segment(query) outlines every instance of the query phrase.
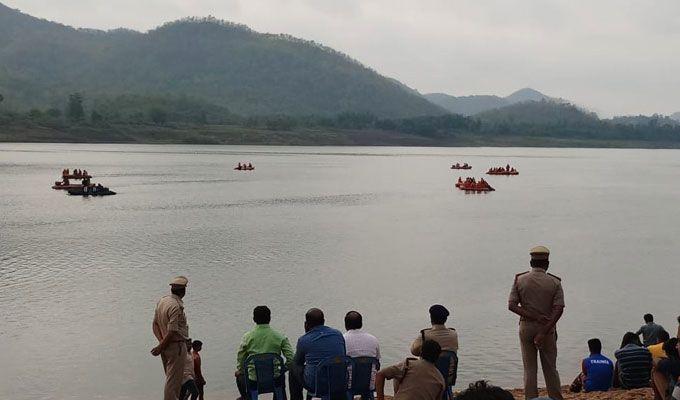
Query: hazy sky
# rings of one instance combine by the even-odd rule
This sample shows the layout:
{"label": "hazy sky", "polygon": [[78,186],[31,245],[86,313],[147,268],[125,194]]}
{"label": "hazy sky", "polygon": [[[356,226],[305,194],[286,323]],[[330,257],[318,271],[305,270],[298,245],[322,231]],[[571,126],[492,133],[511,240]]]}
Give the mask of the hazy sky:
{"label": "hazy sky", "polygon": [[319,42],[344,52],[384,74],[393,77],[422,92],[443,92],[455,95],[482,94],[506,95],[521,87],[532,87],[549,95],[569,99],[603,115],[643,113],[669,113],[680,111],[680,0],[333,0],[0,0],[7,5],[32,15],[75,26],[106,29],[124,27],[145,31],[167,21],[189,16],[211,16],[245,24],[260,32],[284,33]]}

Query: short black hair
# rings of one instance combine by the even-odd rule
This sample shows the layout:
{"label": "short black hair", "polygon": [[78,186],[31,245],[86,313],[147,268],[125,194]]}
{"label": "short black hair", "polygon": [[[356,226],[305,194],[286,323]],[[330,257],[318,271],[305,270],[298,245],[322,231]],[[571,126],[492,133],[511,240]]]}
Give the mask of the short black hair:
{"label": "short black hair", "polygon": [[658,339],[659,343],[664,343],[670,339],[670,335],[668,331],[664,330],[661,330],[658,335]]}
{"label": "short black hair", "polygon": [[591,354],[600,354],[602,350],[602,344],[599,338],[594,338],[587,341],[589,349],[589,350]]}
{"label": "short black hair", "polygon": [[447,319],[450,314],[448,310],[444,306],[439,304],[434,304],[436,305],[431,306],[429,310],[430,318],[432,324],[442,325],[446,323]]}
{"label": "short black hair", "polygon": [[202,348],[203,342],[199,340],[194,340],[192,343],[192,347],[194,351],[198,350],[198,349]]}
{"label": "short black hair", "polygon": [[425,340],[422,345],[421,356],[424,359],[432,363],[435,363],[439,357],[441,353],[441,347],[437,341],[431,340]]}
{"label": "short black hair", "polygon": [[677,360],[680,359],[680,354],[677,347],[678,343],[678,338],[670,338],[663,344],[662,348],[668,357],[669,358],[673,360]]}
{"label": "short black hair", "polygon": [[490,385],[485,381],[479,381],[470,384],[468,388],[456,396],[456,400],[514,400],[513,395],[508,391],[504,389]]}
{"label": "short black hair", "polygon": [[531,260],[530,261],[530,265],[533,269],[534,268],[548,269],[549,265],[549,260],[541,260],[533,259]]}
{"label": "short black hair", "polygon": [[650,323],[648,322],[653,322],[654,318],[652,314],[648,313],[643,316],[645,322]]}
{"label": "short black hair", "polygon": [[305,320],[309,328],[311,328],[325,324],[325,319],[323,311],[317,308],[309,309],[305,315]]}
{"label": "short black hair", "polygon": [[271,313],[270,309],[266,306],[256,306],[253,311],[253,319],[255,323],[259,325],[262,324],[269,324],[271,320]]}
{"label": "short black hair", "polygon": [[362,316],[359,312],[355,311],[349,311],[345,317],[345,326],[346,330],[350,330],[361,329],[363,325]]}

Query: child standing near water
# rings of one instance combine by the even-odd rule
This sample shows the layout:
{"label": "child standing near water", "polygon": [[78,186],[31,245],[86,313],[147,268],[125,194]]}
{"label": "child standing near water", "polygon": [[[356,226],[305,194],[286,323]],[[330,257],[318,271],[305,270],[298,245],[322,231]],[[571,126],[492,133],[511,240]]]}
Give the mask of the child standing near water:
{"label": "child standing near water", "polygon": [[199,339],[192,342],[192,347],[193,351],[192,354],[194,370],[194,380],[197,388],[199,396],[199,400],[204,400],[204,387],[206,382],[202,374],[201,365],[201,361],[200,352],[202,349],[202,343]]}

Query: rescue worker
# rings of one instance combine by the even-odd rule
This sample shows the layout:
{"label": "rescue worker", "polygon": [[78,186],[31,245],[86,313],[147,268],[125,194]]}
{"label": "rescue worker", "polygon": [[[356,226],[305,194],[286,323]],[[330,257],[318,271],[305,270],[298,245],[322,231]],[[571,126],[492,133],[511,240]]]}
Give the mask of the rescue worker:
{"label": "rescue worker", "polygon": [[186,341],[189,335],[187,322],[182,299],[185,295],[188,279],[183,276],[178,276],[171,281],[171,294],[161,298],[156,307],[155,314],[152,326],[154,334],[160,343],[150,351],[153,356],[160,355],[166,376],[164,395],[164,400],[177,400],[179,396],[183,378],[184,367],[187,357]]}
{"label": "rescue worker", "polygon": [[524,384],[525,396],[526,400],[538,397],[537,378],[537,355],[539,355],[549,397],[554,400],[562,400],[560,380],[556,366],[557,352],[557,335],[555,325],[562,315],[565,306],[563,291],[560,278],[546,272],[549,266],[549,250],[543,246],[537,246],[530,250],[531,262],[531,271],[516,274],[509,298],[509,310],[520,316],[519,333],[524,370]]}

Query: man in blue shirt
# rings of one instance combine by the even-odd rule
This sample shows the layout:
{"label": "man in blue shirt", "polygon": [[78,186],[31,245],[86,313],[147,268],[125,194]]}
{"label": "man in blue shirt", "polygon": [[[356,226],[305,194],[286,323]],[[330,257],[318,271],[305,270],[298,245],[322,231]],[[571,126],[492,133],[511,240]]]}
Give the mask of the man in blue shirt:
{"label": "man in blue shirt", "polygon": [[291,400],[303,400],[303,389],[306,388],[312,392],[316,390],[315,386],[316,366],[327,358],[346,355],[344,338],[341,332],[335,329],[325,326],[324,314],[320,309],[312,308],[305,314],[305,334],[298,339],[296,351],[290,373],[289,378]]}
{"label": "man in blue shirt", "polygon": [[600,340],[596,338],[588,340],[588,345],[590,352],[590,356],[582,361],[582,371],[578,378],[574,382],[571,387],[572,391],[576,392],[580,391],[580,386],[582,386],[585,392],[600,391],[608,391],[612,386],[614,370],[614,363],[608,358],[601,354],[602,345]]}

